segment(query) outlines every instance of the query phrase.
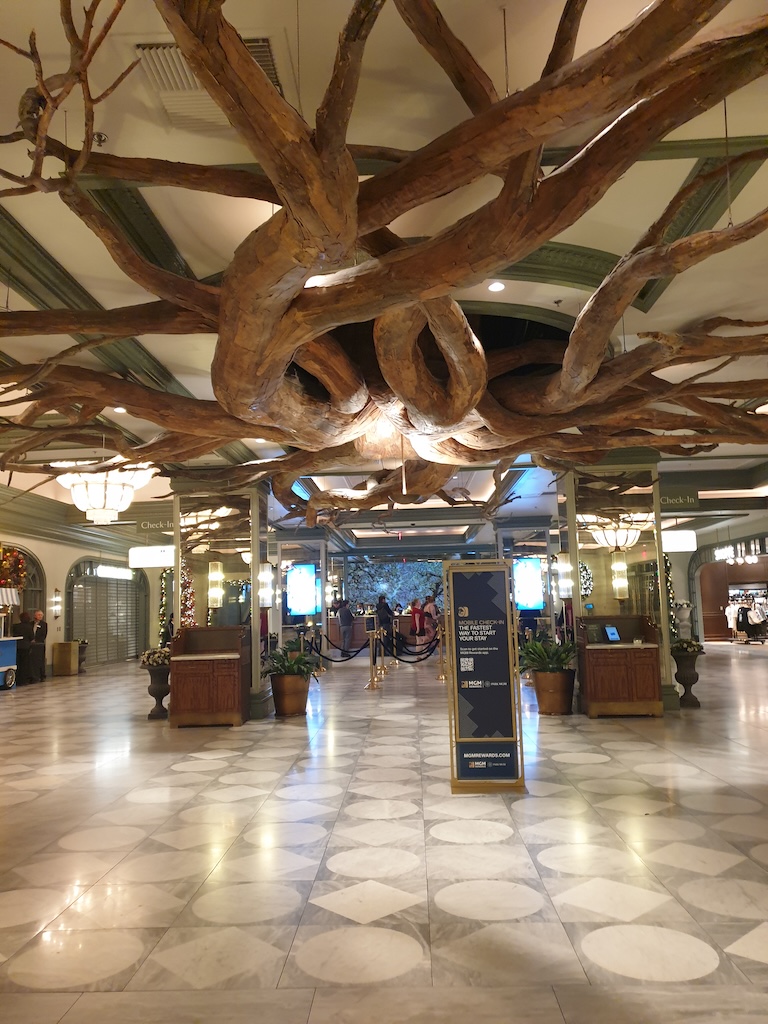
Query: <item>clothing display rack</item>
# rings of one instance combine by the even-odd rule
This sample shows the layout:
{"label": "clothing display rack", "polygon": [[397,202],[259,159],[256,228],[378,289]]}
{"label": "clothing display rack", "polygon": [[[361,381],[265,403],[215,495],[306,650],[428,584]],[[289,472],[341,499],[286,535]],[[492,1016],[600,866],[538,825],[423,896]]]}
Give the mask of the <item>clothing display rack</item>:
{"label": "clothing display rack", "polygon": [[738,642],[749,644],[754,641],[763,644],[768,636],[768,592],[761,588],[745,588],[738,590],[731,590],[729,604],[724,610],[728,624],[731,642]]}

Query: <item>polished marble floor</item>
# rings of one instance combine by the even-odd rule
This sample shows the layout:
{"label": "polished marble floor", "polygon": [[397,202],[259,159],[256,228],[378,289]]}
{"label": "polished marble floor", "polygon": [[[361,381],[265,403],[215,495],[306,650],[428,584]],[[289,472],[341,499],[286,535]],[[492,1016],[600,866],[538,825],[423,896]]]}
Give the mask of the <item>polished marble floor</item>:
{"label": "polished marble floor", "polygon": [[365,665],[354,662],[333,668],[312,685],[308,719],[254,722],[238,729],[174,729],[148,719],[147,675],[132,663],[0,693],[0,1020],[5,1024],[292,1024],[677,1024],[757,1024],[768,1020],[768,647],[709,644],[699,663],[701,709],[655,719],[538,718],[531,688],[523,687],[527,793],[451,796],[445,687],[436,680],[436,663],[394,668],[379,691],[363,690]]}

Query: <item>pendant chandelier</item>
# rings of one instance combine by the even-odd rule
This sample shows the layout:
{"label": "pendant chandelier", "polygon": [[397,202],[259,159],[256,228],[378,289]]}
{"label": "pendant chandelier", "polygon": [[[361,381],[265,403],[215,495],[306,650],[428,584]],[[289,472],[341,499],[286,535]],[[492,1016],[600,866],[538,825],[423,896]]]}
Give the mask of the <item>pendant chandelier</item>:
{"label": "pendant chandelier", "polygon": [[84,512],[88,520],[98,525],[107,525],[118,519],[119,514],[130,506],[136,490],[146,485],[158,469],[148,463],[138,463],[122,469],[124,459],[119,456],[109,461],[115,468],[100,472],[89,472],[86,467],[95,463],[56,463],[52,465],[79,467],[74,471],[65,473],[57,477],[57,482],[70,490],[72,501],[77,508]]}
{"label": "pendant chandelier", "polygon": [[579,526],[588,529],[594,540],[599,546],[613,550],[631,548],[639,539],[641,532],[652,529],[654,525],[653,515],[649,513],[627,513],[614,518],[587,514],[576,515]]}

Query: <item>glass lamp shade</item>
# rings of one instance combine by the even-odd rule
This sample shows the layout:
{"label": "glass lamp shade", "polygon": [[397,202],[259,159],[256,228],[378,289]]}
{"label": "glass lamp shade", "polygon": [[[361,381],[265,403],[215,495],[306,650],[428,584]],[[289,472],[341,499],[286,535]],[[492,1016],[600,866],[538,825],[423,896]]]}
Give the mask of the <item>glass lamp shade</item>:
{"label": "glass lamp shade", "polygon": [[274,603],[275,585],[275,568],[268,562],[259,564],[258,583],[259,608],[272,608]]}
{"label": "glass lamp shade", "polygon": [[216,561],[208,562],[208,606],[211,608],[221,608],[223,604],[224,588],[223,590],[224,572],[224,567],[222,562]]}
{"label": "glass lamp shade", "polygon": [[85,513],[87,519],[99,525],[111,524],[118,518],[119,514],[130,506],[136,490],[146,485],[156,471],[155,467],[143,462],[132,469],[115,468],[106,472],[89,473],[85,472],[72,472],[63,474],[57,478],[58,483],[69,489],[74,505]]}
{"label": "glass lamp shade", "polygon": [[631,547],[638,541],[641,530],[627,527],[611,527],[606,529],[598,528],[592,528],[590,531],[594,539],[599,546],[613,549],[617,547],[622,548],[627,548]]}
{"label": "glass lamp shade", "polygon": [[619,600],[626,600],[629,594],[626,555],[617,548],[611,553],[611,563],[612,585],[615,598]]}
{"label": "glass lamp shade", "polygon": [[556,575],[558,594],[561,599],[570,599],[573,595],[573,588],[572,567],[570,562],[570,558],[567,552],[560,552],[554,565]]}
{"label": "glass lamp shade", "polygon": [[628,549],[636,544],[642,531],[652,529],[654,524],[654,520],[652,514],[638,513],[629,513],[620,516],[615,519],[596,515],[586,514],[576,515],[579,525],[588,529],[596,543],[600,546],[614,550],[618,548]]}
{"label": "glass lamp shade", "polygon": [[251,551],[240,551],[240,555],[245,564],[251,565],[252,559],[252,555]]}

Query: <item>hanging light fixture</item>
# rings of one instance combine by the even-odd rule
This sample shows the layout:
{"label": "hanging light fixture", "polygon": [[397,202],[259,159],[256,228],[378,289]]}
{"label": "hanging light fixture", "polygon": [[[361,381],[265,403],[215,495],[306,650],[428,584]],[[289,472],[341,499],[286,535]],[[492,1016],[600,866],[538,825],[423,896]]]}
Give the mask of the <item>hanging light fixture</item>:
{"label": "hanging light fixture", "polygon": [[568,552],[560,551],[554,564],[556,575],[558,594],[561,599],[570,599],[573,595],[573,587],[572,568]]}
{"label": "hanging light fixture", "polygon": [[249,550],[240,551],[240,555],[245,564],[250,566],[252,561],[252,552]]}
{"label": "hanging light fixture", "polygon": [[223,590],[224,572],[223,562],[217,561],[208,562],[208,608],[221,608],[223,603],[224,589]]}
{"label": "hanging light fixture", "polygon": [[619,601],[626,600],[629,594],[626,555],[617,546],[611,554],[611,563],[612,585],[614,595]]}
{"label": "hanging light fixture", "polygon": [[638,513],[627,513],[615,518],[586,514],[577,515],[577,521],[579,525],[589,530],[593,538],[598,545],[613,550],[617,548],[625,549],[633,546],[638,540],[642,531],[653,529],[654,521],[652,514]]}
{"label": "hanging light fixture", "polygon": [[275,583],[275,567],[269,562],[259,563],[258,582],[259,586],[258,590],[259,608],[272,608],[274,603]]}
{"label": "hanging light fixture", "polygon": [[149,463],[137,463],[122,469],[125,460],[120,455],[106,463],[116,467],[102,472],[89,472],[86,467],[96,463],[52,463],[57,467],[78,467],[75,471],[67,472],[57,477],[57,483],[69,489],[74,505],[85,513],[87,519],[98,525],[105,525],[113,522],[130,506],[136,490],[146,485],[158,469]]}

